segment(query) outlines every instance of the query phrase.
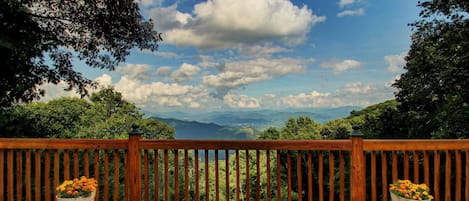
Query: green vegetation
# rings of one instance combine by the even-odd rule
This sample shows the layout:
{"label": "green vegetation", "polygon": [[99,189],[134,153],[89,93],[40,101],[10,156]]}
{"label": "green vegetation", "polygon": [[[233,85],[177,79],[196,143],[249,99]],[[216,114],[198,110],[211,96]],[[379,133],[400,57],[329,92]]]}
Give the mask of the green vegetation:
{"label": "green vegetation", "polygon": [[47,103],[40,102],[14,106],[7,110],[3,110],[0,120],[0,137],[38,137],[61,138],[85,138],[108,139],[126,139],[132,124],[139,124],[144,132],[144,137],[151,139],[170,139],[174,138],[175,130],[162,122],[152,118],[144,119],[138,108],[133,104],[123,99],[121,94],[115,91],[111,88],[105,88],[98,92],[91,95],[89,100],[74,98],[62,98],[51,101]]}

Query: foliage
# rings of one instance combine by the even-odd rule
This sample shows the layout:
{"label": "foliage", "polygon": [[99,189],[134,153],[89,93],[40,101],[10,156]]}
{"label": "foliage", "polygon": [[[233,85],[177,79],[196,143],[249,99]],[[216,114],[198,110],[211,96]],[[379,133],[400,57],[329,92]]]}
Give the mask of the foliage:
{"label": "foliage", "polygon": [[300,117],[296,118],[291,118],[286,122],[284,127],[282,129],[280,135],[280,139],[321,139],[321,137],[320,133],[322,125],[316,122],[310,118],[308,117]]}
{"label": "foliage", "polygon": [[115,91],[111,88],[106,88],[91,95],[90,101],[78,98],[61,98],[53,100],[47,103],[41,102],[18,105],[7,110],[3,110],[4,118],[0,123],[1,137],[42,137],[65,138],[89,138],[108,139],[127,138],[129,130],[132,124],[136,124],[141,125],[146,138],[170,139],[174,138],[175,130],[162,122],[155,119],[143,119],[142,115],[137,107],[133,104],[123,99],[121,94]]}
{"label": "foliage", "polygon": [[78,179],[79,178],[75,178],[72,180],[66,180],[60,185],[56,187],[57,194],[59,198],[69,198],[86,197],[90,196],[90,194],[96,190],[98,186],[98,182],[93,178],[87,178],[86,176],[82,176]]}
{"label": "foliage", "polygon": [[413,183],[409,180],[399,180],[394,183],[390,185],[389,190],[394,194],[404,198],[416,200],[429,200],[434,199],[432,198],[434,197],[429,194],[430,190],[428,186],[425,184],[415,184]]}
{"label": "foliage", "polygon": [[352,131],[352,126],[350,122],[348,120],[344,119],[337,119],[328,122],[324,125],[322,130],[321,131],[321,136],[322,136],[327,139],[348,139],[351,131]]}
{"label": "foliage", "polygon": [[156,50],[161,39],[160,34],[153,30],[153,23],[144,19],[140,14],[137,2],[130,0],[112,0],[106,1],[96,0],[84,1],[80,0],[50,1],[43,0],[37,1],[28,0],[24,1],[8,0],[0,4],[0,48],[0,64],[3,68],[0,77],[0,106],[6,106],[14,102],[23,102],[38,99],[44,94],[44,90],[37,87],[44,83],[51,83],[56,84],[62,81],[68,84],[67,90],[76,89],[79,94],[87,95],[87,87],[93,85],[92,81],[84,77],[74,69],[73,58],[77,58],[84,61],[89,67],[112,70],[121,62],[125,61],[125,58],[133,48]]}
{"label": "foliage", "polygon": [[406,115],[405,119],[408,121],[409,136],[420,138],[438,137],[453,138],[464,138],[469,137],[469,123],[469,90],[469,42],[468,38],[469,32],[469,2],[460,0],[446,1],[435,0],[418,3],[422,10],[420,14],[421,19],[414,23],[410,24],[414,30],[411,48],[406,59],[405,69],[407,70],[394,85],[399,90],[396,95],[397,100],[400,104],[399,108],[402,113]]}

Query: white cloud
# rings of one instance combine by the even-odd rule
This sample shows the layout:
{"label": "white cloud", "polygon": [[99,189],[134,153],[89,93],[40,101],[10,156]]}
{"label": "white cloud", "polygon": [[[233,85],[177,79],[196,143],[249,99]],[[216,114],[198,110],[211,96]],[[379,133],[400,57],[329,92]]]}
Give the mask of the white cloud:
{"label": "white cloud", "polygon": [[229,62],[218,68],[222,72],[214,75],[205,75],[202,79],[203,83],[211,87],[215,87],[219,96],[223,96],[231,89],[241,87],[250,84],[270,80],[276,77],[294,73],[300,73],[306,71],[304,64],[315,61],[313,59],[307,60],[289,58],[273,59],[265,59],[261,58],[257,59],[235,62]]}
{"label": "white cloud", "polygon": [[339,91],[347,93],[356,94],[365,94],[370,92],[371,91],[376,89],[376,88],[370,85],[365,85],[358,81],[359,82],[349,83],[345,84]]}
{"label": "white cloud", "polygon": [[170,84],[161,82],[143,83],[137,80],[132,80],[125,76],[123,76],[114,86],[117,91],[121,92],[124,98],[142,108],[155,108],[168,107],[189,108],[197,108],[207,101],[208,94],[207,90],[199,86],[181,85],[176,83]]}
{"label": "white cloud", "polygon": [[[393,90],[391,87],[383,85],[383,86],[370,85],[364,84],[360,82],[346,84],[333,92],[327,93],[322,93],[314,90],[310,93],[302,93],[295,95],[291,95],[284,97],[279,97],[280,103],[285,106],[297,108],[322,107],[330,107],[351,106],[349,105],[358,106],[366,106],[387,100],[392,99],[393,97]],[[264,105],[264,102],[260,102]]]}
{"label": "white cloud", "polygon": [[269,43],[261,45],[242,45],[238,47],[237,46],[237,51],[242,55],[244,55],[253,58],[268,58],[272,56],[273,54],[282,52],[286,52],[291,51],[285,48],[277,46],[275,46]]}
{"label": "white cloud", "polygon": [[314,15],[310,9],[306,6],[299,7],[294,5],[289,1],[279,0],[211,0],[196,4],[191,14],[179,12],[176,5],[164,8],[156,8],[150,11],[150,18],[155,19],[156,30],[164,33],[165,41],[180,46],[194,46],[201,49],[221,49],[231,47],[238,44],[253,44],[264,41],[282,41],[287,44],[291,45],[295,45],[304,41],[311,27],[318,23],[325,21],[325,17]]}
{"label": "white cloud", "polygon": [[401,54],[395,55],[388,55],[384,56],[384,61],[388,64],[387,71],[396,73],[402,71],[405,64],[406,63],[405,58],[407,56],[407,52],[402,52]]}
{"label": "white cloud", "polygon": [[333,69],[335,74],[339,74],[348,70],[353,69],[358,69],[361,67],[362,63],[358,61],[354,60],[348,59],[347,60],[339,61],[326,61],[321,63],[320,66],[324,68],[329,68]]}
{"label": "white cloud", "polygon": [[159,76],[166,77],[164,76],[169,76],[171,73],[171,67],[167,66],[162,66],[164,67],[160,67],[156,70],[156,74]]}
{"label": "white cloud", "polygon": [[132,79],[146,80],[152,77],[151,76],[151,75],[147,72],[151,70],[151,65],[145,64],[126,64],[125,66],[121,66],[117,68],[117,72],[121,73],[121,74],[129,77]]}
{"label": "white cloud", "polygon": [[360,9],[350,10],[345,10],[337,14],[337,17],[354,16],[360,16],[364,15],[365,11],[363,8],[358,8]]}
{"label": "white cloud", "polygon": [[233,108],[249,108],[251,109],[260,107],[260,104],[258,100],[252,97],[251,97],[244,95],[236,95],[229,93],[224,96],[224,103],[230,107]]}
{"label": "white cloud", "polygon": [[200,72],[200,68],[191,64],[183,63],[178,70],[174,71],[171,75],[171,77],[174,81],[179,83],[182,82],[190,81],[194,75],[195,75]]}
{"label": "white cloud", "polygon": [[340,0],[339,2],[339,6],[342,8],[347,5],[350,5],[355,3],[357,1],[355,0]]}

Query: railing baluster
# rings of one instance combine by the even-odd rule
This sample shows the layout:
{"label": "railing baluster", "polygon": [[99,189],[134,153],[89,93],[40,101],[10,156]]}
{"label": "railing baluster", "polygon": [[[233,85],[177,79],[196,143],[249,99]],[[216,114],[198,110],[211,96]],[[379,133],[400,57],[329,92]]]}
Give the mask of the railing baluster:
{"label": "railing baluster", "polygon": [[291,164],[291,153],[289,149],[287,152],[287,189],[288,201],[291,201],[292,199],[292,177],[291,173],[292,169]]}
{"label": "railing baluster", "polygon": [[302,166],[302,153],[303,152],[299,151],[297,153],[297,183],[298,187],[297,188],[298,196],[298,200],[302,200]]}
{"label": "railing baluster", "polygon": [[277,168],[276,166],[277,172],[276,178],[277,180],[277,200],[280,201],[281,199],[281,157],[280,152],[278,149],[276,152],[277,157],[276,158]]}
{"label": "railing baluster", "polygon": [[344,176],[345,168],[345,163],[343,153],[342,151],[339,151],[339,162],[340,180],[340,200],[343,201],[345,200],[345,174]]}
{"label": "railing baluster", "polygon": [[226,190],[225,188],[226,194],[226,201],[230,200],[230,189],[229,174],[229,150],[225,149],[225,184]]}
{"label": "railing baluster", "polygon": [[382,193],[383,197],[382,200],[384,201],[388,201],[388,190],[387,173],[387,155],[385,151],[381,151],[381,156],[382,178]]}
{"label": "railing baluster", "polygon": [[208,150],[204,150],[204,160],[205,168],[204,166],[205,172],[205,196],[206,194],[205,200],[210,200],[209,197],[209,157]]}
{"label": "railing baluster", "polygon": [[[23,180],[22,161],[22,150],[17,150],[16,155],[16,200],[22,200],[22,190]],[[45,177],[48,178],[50,177]]]}
{"label": "railing baluster", "polygon": [[272,150],[266,150],[266,170],[267,176],[266,180],[267,186],[266,197],[267,201],[270,201],[271,199],[271,177],[270,160],[270,151]]}
{"label": "railing baluster", "polygon": [[260,151],[258,150],[256,150],[256,200],[260,200],[260,179],[261,181],[260,174]]}
{"label": "railing baluster", "polygon": [[370,189],[371,187],[371,197],[372,201],[377,201],[377,189],[376,172],[376,164],[377,166],[376,157],[376,151],[372,151],[371,154],[371,184]]}
{"label": "railing baluster", "polygon": [[[100,164],[99,155],[99,151],[98,149],[94,149],[93,156],[94,167],[93,175],[94,173],[94,177],[98,182],[99,180],[99,168]],[[99,200],[99,196],[100,196],[99,190],[97,190],[96,193],[96,199],[94,200]],[[65,154],[65,152],[63,153]],[[64,156],[65,159],[65,155]]]}
{"label": "railing baluster", "polygon": [[319,196],[319,200],[322,201],[324,200],[324,196],[323,192],[324,190],[323,171],[323,152],[321,151],[319,151],[318,158],[318,180]]}
{"label": "railing baluster", "polygon": [[392,182],[394,182],[398,180],[398,158],[397,151],[392,151]]}
{"label": "railing baluster", "polygon": [[218,201],[219,201],[219,164],[217,163],[219,163],[218,159],[219,161],[219,157],[218,153],[219,154],[218,150],[215,150],[215,162],[214,160],[215,164],[215,200]]}
{"label": "railing baluster", "polygon": [[[128,200],[127,201],[130,199],[129,192],[129,174],[130,174],[129,171],[125,171],[124,174],[124,193],[123,191],[124,196],[124,200]],[[124,162],[123,167],[128,167],[128,160],[129,162],[128,156],[129,158],[128,150],[123,150],[124,154],[123,159],[124,157]],[[97,199],[98,198],[94,199],[97,200]],[[157,173],[156,175],[158,175]]]}
{"label": "railing baluster", "polygon": [[465,165],[465,179],[466,177],[465,182],[466,180],[465,185],[465,200],[469,200],[469,150],[465,150],[464,153],[465,151],[465,160],[466,158]]}
{"label": "railing baluster", "polygon": [[331,151],[329,151],[329,199],[330,201],[334,201],[334,175],[334,153]]}
{"label": "railing baluster", "polygon": [[[59,175],[60,173],[59,164],[60,166],[60,155],[59,150],[55,150],[54,153],[54,160],[53,158],[54,162],[54,187],[60,185]],[[88,166],[86,166],[86,169],[88,169]]]}
{"label": "railing baluster", "polygon": [[153,158],[154,164],[154,187],[155,201],[159,201],[160,200],[159,197],[159,152],[156,148],[154,151],[154,160]]}
{"label": "railing baluster", "polygon": [[79,176],[79,163],[78,150],[76,149],[74,149],[73,154],[74,170],[74,178],[79,178],[80,174]]}
{"label": "railing baluster", "polygon": [[462,187],[461,189],[462,184],[462,180],[461,182],[463,175],[462,176],[461,157],[461,152],[458,150],[455,151],[456,173],[455,178],[456,182],[455,183],[456,191],[455,200],[460,201],[461,199]]}
{"label": "railing baluster", "polygon": [[44,177],[46,178],[45,181],[45,186],[44,186],[46,190],[45,193],[46,199],[44,200],[49,201],[51,200],[51,183],[49,177],[50,179],[50,174],[51,170],[50,165],[50,151],[48,148],[45,152],[45,156],[44,164],[45,162],[44,171]]}
{"label": "railing baluster", "polygon": [[70,157],[69,153],[67,149],[65,149],[63,153],[63,162],[64,170],[63,174],[64,176],[64,180],[69,179],[70,179]]}
{"label": "railing baluster", "polygon": [[185,201],[189,201],[189,173],[188,156],[188,151],[186,148],[184,151],[184,183],[184,189]]}
{"label": "railing baluster", "polygon": [[424,183],[430,187],[431,189],[430,176],[430,170],[428,151],[423,151],[423,157],[424,167],[423,165],[424,173]]}
{"label": "railing baluster", "polygon": [[440,194],[439,187],[440,183],[439,179],[440,171],[440,156],[439,151],[434,151],[434,187],[433,189],[435,194],[435,201],[439,201],[440,199]]}
{"label": "railing baluster", "polygon": [[174,200],[179,200],[179,162],[179,151],[176,149],[173,150],[174,154]]}
{"label": "railing baluster", "polygon": [[103,181],[104,190],[103,194],[103,198],[104,200],[108,200],[109,198],[109,152],[108,150],[104,150],[103,162],[104,164]]}
{"label": "railing baluster", "polygon": [[149,152],[148,150],[144,150],[143,160],[144,164],[143,172],[144,176],[144,182],[143,186],[144,198],[145,201],[149,201],[150,196],[149,195]]}
{"label": "railing baluster", "polygon": [[163,155],[164,153],[163,159],[164,157],[164,199],[165,201],[169,201],[169,185],[170,187],[169,180],[169,175],[168,170],[169,172],[168,157],[168,151],[169,150],[165,149]]}
{"label": "railing baluster", "polygon": [[0,197],[1,195],[0,199],[3,201],[4,197],[4,181],[5,177],[4,170],[5,169],[4,166],[4,150],[2,149],[0,149]]}
{"label": "railing baluster", "polygon": [[249,150],[246,150],[245,153],[246,170],[246,180],[245,184],[246,188],[246,196],[245,194],[246,201],[249,201],[250,199],[250,175],[249,168],[250,170],[249,163]]}
{"label": "railing baluster", "polygon": [[446,160],[445,173],[445,200],[451,200],[451,190],[448,189],[451,189],[451,155],[450,151],[446,150],[446,157],[445,162]]}
{"label": "railing baluster", "polygon": [[308,201],[312,201],[313,199],[313,176],[312,172],[313,170],[312,159],[312,155],[311,151],[308,151],[308,183]]}
{"label": "railing baluster", "polygon": [[83,168],[84,166],[84,176],[89,177],[90,177],[89,168],[89,152],[86,148],[83,153],[84,164]]}
{"label": "railing baluster", "polygon": [[[119,167],[120,157],[119,150],[115,149],[117,150],[114,150],[114,184],[114,188],[113,193],[114,201],[118,201],[119,199]],[[85,169],[88,169],[87,165]],[[87,153],[86,151],[85,153]]]}
{"label": "railing baluster", "polygon": [[240,172],[239,155],[239,150],[237,150],[235,151],[236,169],[236,201],[239,201],[240,199]]}
{"label": "railing baluster", "polygon": [[13,171],[14,165],[14,159],[13,161],[14,155],[14,150],[11,150],[11,149],[7,151],[7,194],[8,192],[7,200],[9,201],[13,201],[14,199],[14,175]]}
{"label": "railing baluster", "polygon": [[419,178],[419,155],[418,151],[414,150],[413,153],[413,162],[414,174],[413,172],[414,176],[414,183],[420,183]]}
{"label": "railing baluster", "polygon": [[[31,161],[31,153],[29,149],[25,151],[25,158],[26,156],[25,163],[26,167],[25,168],[25,183],[26,181],[25,188],[26,186],[25,193],[25,199],[26,201],[30,201],[31,199]],[[3,163],[3,160],[0,160],[0,163]],[[3,185],[0,185],[0,188],[3,188]],[[0,194],[2,196],[3,198],[3,194]],[[1,199],[3,199],[2,197]]]}
{"label": "railing baluster", "polygon": [[409,155],[408,151],[404,151],[403,157],[403,161],[404,179],[408,180],[409,178]]}
{"label": "railing baluster", "polygon": [[[35,188],[36,186],[35,196],[35,200],[38,201],[42,200],[41,197],[41,191],[36,189],[41,186],[41,153],[39,149],[36,149],[35,152]],[[7,176],[8,177],[13,174],[8,173]],[[9,170],[13,168],[8,167]],[[7,164],[11,164],[9,161]],[[9,183],[8,186],[10,185]],[[10,192],[9,190],[8,192]]]}
{"label": "railing baluster", "polygon": [[199,154],[197,149],[195,150],[194,151],[194,155],[195,171],[195,196],[196,201],[198,201],[200,200],[199,185]]}

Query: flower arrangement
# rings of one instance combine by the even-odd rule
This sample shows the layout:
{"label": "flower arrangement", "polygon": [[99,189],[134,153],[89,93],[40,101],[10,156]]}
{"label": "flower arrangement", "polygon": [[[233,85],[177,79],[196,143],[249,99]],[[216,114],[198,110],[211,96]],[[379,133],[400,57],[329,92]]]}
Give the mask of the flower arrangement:
{"label": "flower arrangement", "polygon": [[75,178],[72,180],[66,180],[60,185],[56,187],[57,195],[58,198],[72,198],[85,197],[89,197],[94,192],[95,192],[98,185],[97,181],[93,178],[87,178],[86,176],[82,176],[78,179],[79,178]]}
{"label": "flower arrangement", "polygon": [[394,183],[390,185],[389,189],[391,193],[400,197],[413,200],[429,200],[433,199],[433,196],[429,194],[430,190],[428,186],[425,184],[415,184],[413,183],[409,180],[399,180]]}

